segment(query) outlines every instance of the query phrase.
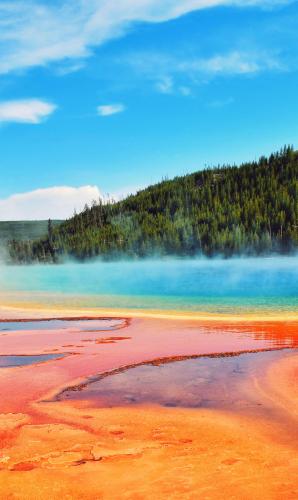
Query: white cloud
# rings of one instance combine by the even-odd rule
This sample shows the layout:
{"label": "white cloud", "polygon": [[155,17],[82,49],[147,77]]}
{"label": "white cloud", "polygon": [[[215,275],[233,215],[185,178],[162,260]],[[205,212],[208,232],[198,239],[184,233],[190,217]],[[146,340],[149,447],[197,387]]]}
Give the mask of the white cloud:
{"label": "white cloud", "polygon": [[154,82],[154,87],[158,92],[170,94],[179,94],[184,96],[188,96],[192,94],[192,87],[197,84],[208,81],[213,78],[223,76],[251,75],[259,73],[266,70],[285,70],[286,66],[279,59],[278,54],[261,51],[246,51],[234,50],[221,54],[215,54],[207,57],[180,55],[173,55],[165,53],[142,52],[134,53],[129,53],[124,60],[125,65],[131,67],[135,73],[140,75],[150,82]]}
{"label": "white cloud", "polygon": [[[253,52],[247,52],[234,50],[221,54],[216,54],[206,58],[202,57],[173,56],[169,54],[157,53],[148,53],[144,52],[133,54],[129,54],[125,61],[129,65],[138,72],[142,73],[149,78],[159,78],[158,83],[163,82],[170,82],[172,89],[174,84],[173,79],[173,75],[177,74],[189,76],[195,78],[200,75],[207,76],[223,75],[248,74],[256,73],[265,69],[282,69],[282,65],[276,56],[263,51]],[[158,89],[163,90],[163,88]]]}
{"label": "white cloud", "polygon": [[248,53],[237,51],[233,51],[226,54],[218,55],[208,58],[199,58],[179,63],[177,69],[179,72],[183,72],[195,74],[217,75],[234,74],[252,74],[267,69],[280,69],[280,64],[278,61],[267,54],[262,54]]}
{"label": "white cloud", "polygon": [[101,105],[97,107],[97,114],[104,117],[109,116],[123,112],[126,109],[124,105],[122,104],[111,104],[107,105]]}
{"label": "white cloud", "polygon": [[156,87],[156,89],[160,92],[165,94],[169,94],[173,92],[173,81],[172,77],[168,76],[164,76],[157,82]]}
{"label": "white cloud", "polygon": [[118,190],[114,190],[113,193],[108,193],[103,197],[104,201],[114,200],[115,202],[122,200],[131,195],[135,194],[139,191],[144,189],[148,186],[144,185],[132,185],[128,186],[123,186],[119,189]]}
{"label": "white cloud", "polygon": [[186,97],[191,95],[191,88],[188,86],[182,85],[180,86],[175,84],[174,78],[173,76],[165,75],[166,76],[162,76],[156,84],[155,87],[157,91],[163,94],[179,94]]}
{"label": "white cloud", "polygon": [[0,220],[17,220],[56,219],[64,219],[73,215],[74,210],[80,212],[86,203],[90,205],[93,200],[97,200],[102,196],[97,186],[87,186],[89,185],[76,188],[65,186],[61,186],[36,190],[18,194],[14,194],[7,198],[0,200]]}
{"label": "white cloud", "polygon": [[228,98],[214,100],[207,103],[207,107],[208,106],[212,108],[222,108],[230,105],[234,103],[235,101],[236,100],[232,97],[228,97]]}
{"label": "white cloud", "polygon": [[178,91],[184,96],[190,96],[192,92],[190,88],[186,86],[182,86],[178,88]]}
{"label": "white cloud", "polygon": [[12,100],[8,101],[0,102],[0,122],[14,122],[34,124],[38,124],[49,116],[57,107],[53,104],[48,102],[35,99],[29,99],[27,100]]}
{"label": "white cloud", "polygon": [[124,34],[134,22],[146,22],[157,23],[171,20],[193,11],[223,5],[234,5],[240,7],[258,6],[272,7],[278,4],[291,3],[292,0],[139,0],[60,0],[46,3],[42,0],[0,0],[0,73],[7,73],[13,71],[65,60],[82,59],[90,55],[93,47],[100,45],[111,39]]}

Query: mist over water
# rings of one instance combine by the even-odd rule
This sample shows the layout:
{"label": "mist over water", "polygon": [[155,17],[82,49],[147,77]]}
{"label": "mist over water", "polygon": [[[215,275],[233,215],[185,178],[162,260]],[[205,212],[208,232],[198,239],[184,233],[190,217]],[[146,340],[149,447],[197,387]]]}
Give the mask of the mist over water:
{"label": "mist over water", "polygon": [[119,307],[194,310],[222,310],[266,308],[288,309],[293,310],[298,309],[298,257],[271,257],[269,258],[237,258],[228,260],[220,259],[169,259],[134,261],[106,262],[99,261],[81,264],[71,262],[61,265],[5,266],[0,266],[0,283],[1,291],[14,292],[49,292],[51,296],[57,293],[67,296],[81,297],[86,299],[90,297],[90,305],[98,305],[104,307]]}

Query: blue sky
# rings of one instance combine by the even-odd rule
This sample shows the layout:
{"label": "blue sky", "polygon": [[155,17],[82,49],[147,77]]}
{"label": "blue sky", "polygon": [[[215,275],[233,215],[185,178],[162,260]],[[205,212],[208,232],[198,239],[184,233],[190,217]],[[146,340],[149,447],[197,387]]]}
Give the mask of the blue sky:
{"label": "blue sky", "polygon": [[0,1],[0,132],[1,150],[0,219],[26,218],[45,217],[67,216],[100,193],[110,193],[117,197],[159,180],[217,164],[250,160],[278,149],[287,143],[297,146],[298,130],[298,33],[298,1],[234,0],[134,0],[10,1]]}

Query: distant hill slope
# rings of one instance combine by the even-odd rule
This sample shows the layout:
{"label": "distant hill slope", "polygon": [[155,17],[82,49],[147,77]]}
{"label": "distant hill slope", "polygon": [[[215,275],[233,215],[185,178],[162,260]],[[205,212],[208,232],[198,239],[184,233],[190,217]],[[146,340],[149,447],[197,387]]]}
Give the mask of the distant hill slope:
{"label": "distant hill slope", "polygon": [[[47,234],[48,222],[47,220],[42,220],[40,221],[0,221],[0,244],[5,243],[10,240],[15,240],[19,241],[24,240],[31,240],[41,238]],[[53,221],[53,227],[58,225],[63,221]]]}
{"label": "distant hill slope", "polygon": [[239,167],[231,166],[205,170],[171,180],[166,180],[143,190],[117,203],[97,204],[66,221],[56,228],[51,228],[46,238],[25,243],[17,242],[9,246],[11,258],[17,262],[46,261],[56,261],[66,255],[82,259],[90,258],[99,255],[106,258],[113,258],[121,256],[142,257],[154,254],[179,255],[192,255],[201,254],[209,256],[220,254],[227,256],[238,254],[265,254],[273,251],[288,252],[298,248],[297,220],[298,166],[298,152],[290,148],[285,148],[280,152],[272,155],[268,158],[263,157],[257,162],[244,164]]}

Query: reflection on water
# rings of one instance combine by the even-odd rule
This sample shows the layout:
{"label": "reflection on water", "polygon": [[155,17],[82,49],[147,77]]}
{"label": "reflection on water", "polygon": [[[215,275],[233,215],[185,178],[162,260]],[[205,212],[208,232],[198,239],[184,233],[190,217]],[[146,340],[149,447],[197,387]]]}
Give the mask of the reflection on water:
{"label": "reflection on water", "polygon": [[44,330],[72,330],[86,332],[108,331],[116,329],[126,323],[121,319],[87,319],[80,319],[82,320],[74,319],[55,319],[33,320],[11,321],[0,321],[0,331],[21,331]]}
{"label": "reflection on water", "polygon": [[0,355],[0,368],[11,367],[17,367],[30,365],[42,362],[61,358],[61,354],[43,354],[39,355],[26,355],[28,356],[20,355],[15,356],[11,355]]}
{"label": "reflection on water", "polygon": [[[270,363],[290,354],[284,351],[271,351],[267,352],[250,353],[232,356],[214,357],[204,357],[164,363],[150,363],[130,368],[100,377],[94,381],[73,389],[69,389],[61,394],[59,399],[78,400],[88,400],[88,405],[99,407],[110,407],[153,404],[168,407],[206,408],[220,409],[227,411],[264,412],[271,413],[271,409],[262,396],[254,390],[252,381],[266,371],[266,366]],[[298,352],[296,348],[294,352]]]}

